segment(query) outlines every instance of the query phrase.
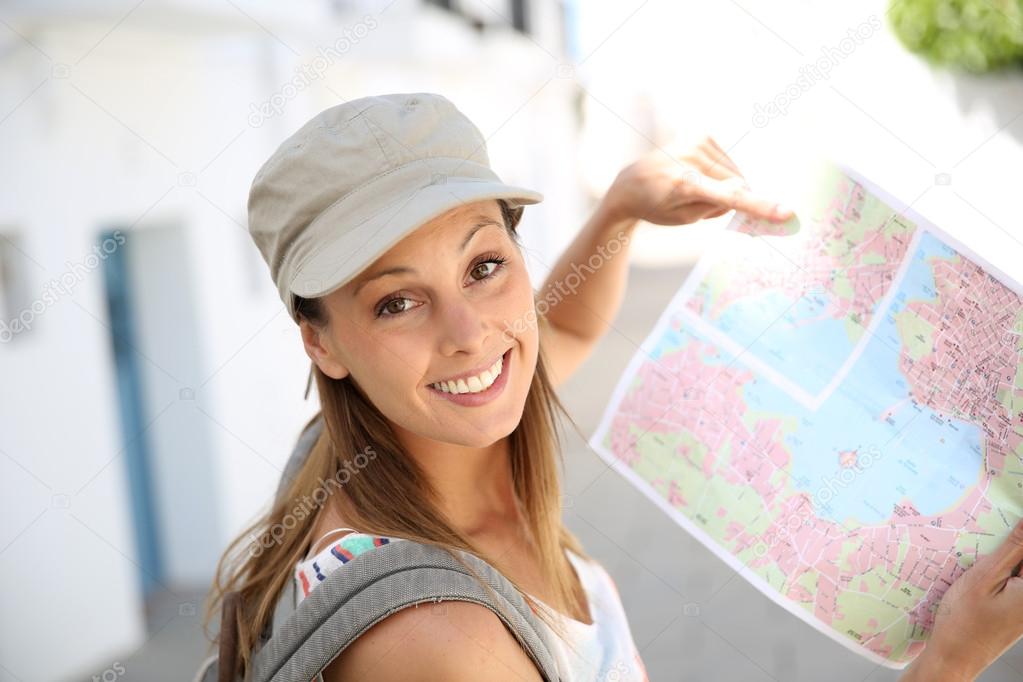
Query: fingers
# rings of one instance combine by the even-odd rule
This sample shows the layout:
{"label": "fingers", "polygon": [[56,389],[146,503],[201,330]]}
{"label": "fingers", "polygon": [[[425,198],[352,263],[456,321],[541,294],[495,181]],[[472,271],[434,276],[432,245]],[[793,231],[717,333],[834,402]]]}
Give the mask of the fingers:
{"label": "fingers", "polygon": [[708,148],[708,154],[712,160],[713,164],[722,166],[733,173],[738,176],[743,176],[735,163],[712,137],[707,137],[706,141]]}
{"label": "fingers", "polygon": [[[672,196],[678,196],[677,191],[692,205],[700,206],[702,217],[717,217],[733,209],[744,212],[754,217],[776,222],[782,222],[792,217],[793,213],[787,208],[753,194],[735,163],[712,137],[706,136],[687,153],[681,156],[683,172],[680,176],[681,183],[672,190]],[[702,210],[705,203],[713,204],[713,208]]]}
{"label": "fingers", "polygon": [[704,136],[687,144],[676,143],[670,146],[667,152],[672,158],[680,160],[685,164],[691,165],[697,168],[704,174],[721,180],[736,176],[743,176],[735,163],[712,137]]}
{"label": "fingers", "polygon": [[697,201],[687,205],[686,209],[695,215],[697,220],[719,217],[732,209],[724,208],[715,203],[704,201]]}
{"label": "fingers", "polygon": [[775,202],[760,197],[754,194],[745,186],[745,181],[740,177],[724,180],[719,180],[707,178],[697,186],[696,192],[709,200],[732,209],[744,212],[755,217],[762,218],[775,222],[780,222],[786,220],[792,216],[792,211]]}
{"label": "fingers", "polygon": [[1015,575],[1016,570],[1023,558],[1023,519],[1019,519],[1008,537],[991,555],[992,575],[999,585],[1009,577]]}

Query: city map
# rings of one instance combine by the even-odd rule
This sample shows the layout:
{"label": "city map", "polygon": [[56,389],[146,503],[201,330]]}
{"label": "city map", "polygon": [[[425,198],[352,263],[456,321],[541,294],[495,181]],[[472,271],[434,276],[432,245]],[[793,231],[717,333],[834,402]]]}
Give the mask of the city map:
{"label": "city map", "polygon": [[618,472],[766,596],[841,644],[889,667],[902,668],[924,647],[943,591],[980,556],[995,549],[1023,511],[1023,289],[853,170],[829,165],[792,235],[738,213],[724,236],[708,250],[664,312],[622,376],[590,445]]}

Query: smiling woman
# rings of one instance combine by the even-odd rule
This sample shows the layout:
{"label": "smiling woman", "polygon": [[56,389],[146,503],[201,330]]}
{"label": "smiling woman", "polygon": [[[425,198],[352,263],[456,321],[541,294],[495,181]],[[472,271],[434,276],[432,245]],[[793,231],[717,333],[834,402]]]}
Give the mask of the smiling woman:
{"label": "smiling woman", "polygon": [[[322,432],[303,465],[269,513],[239,535],[221,559],[206,617],[215,613],[224,594],[238,593],[236,670],[244,675],[264,636],[282,588],[292,580],[303,598],[331,573],[361,554],[360,561],[372,561],[374,548],[395,541],[413,541],[471,553],[492,565],[517,589],[554,638],[559,677],[564,680],[593,679],[614,670],[620,680],[642,680],[646,677],[613,581],[561,522],[557,417],[565,413],[554,391],[555,381],[568,376],[594,341],[552,326],[538,310],[516,230],[525,206],[542,200],[538,192],[504,184],[490,169],[482,134],[447,99],[422,92],[364,98],[326,110],[285,141],[257,173],[249,199],[249,229],[266,260],[285,306],[300,328],[321,403]],[[532,661],[495,614],[481,605],[459,601],[422,629],[423,610],[402,608],[362,634],[322,671],[324,679],[478,679],[483,664],[490,679],[540,679]],[[309,514],[296,521],[294,506],[342,469],[358,471]],[[272,534],[256,554],[242,552],[248,539]],[[369,448],[376,454],[367,466],[352,466]],[[556,380],[547,367],[551,360],[558,365]],[[550,361],[541,347],[557,347]],[[319,541],[343,532],[322,548]]]}

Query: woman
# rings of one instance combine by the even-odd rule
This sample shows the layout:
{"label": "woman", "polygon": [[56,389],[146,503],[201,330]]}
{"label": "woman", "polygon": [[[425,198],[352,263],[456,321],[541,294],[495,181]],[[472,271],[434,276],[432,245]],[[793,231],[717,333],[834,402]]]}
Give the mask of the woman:
{"label": "woman", "polygon": [[[504,184],[491,169],[481,133],[450,101],[438,95],[417,93],[362,98],[323,111],[282,144],[258,172],[249,199],[249,226],[313,364],[325,429],[280,502],[234,541],[220,562],[208,618],[226,590],[239,591],[243,599],[238,642],[243,670],[286,580],[295,580],[303,597],[350,559],[386,542],[407,539],[469,551],[492,564],[518,588],[561,645],[558,663],[563,679],[647,679],[614,584],[560,521],[556,417],[562,408],[553,390],[585,360],[620,306],[626,278],[628,240],[639,219],[666,225],[687,224],[736,209],[773,221],[786,220],[792,213],[750,193],[734,163],[711,138],[675,158],[657,151],[622,169],[593,215],[549,275],[542,310],[526,270],[516,230],[524,206],[542,200],[540,193]],[[324,680],[476,680],[484,668],[488,680],[538,680],[538,671],[499,619],[482,605],[445,601],[441,617],[429,609],[403,609],[382,620],[343,651],[324,672]],[[933,642],[906,677],[933,680],[933,665],[968,680],[1019,637],[1020,579],[1008,575],[1023,556],[1022,530],[981,571],[970,570],[945,599],[955,605],[939,617]],[[315,492],[344,468],[344,487],[318,498]],[[296,513],[296,500],[326,498],[309,513]]]}

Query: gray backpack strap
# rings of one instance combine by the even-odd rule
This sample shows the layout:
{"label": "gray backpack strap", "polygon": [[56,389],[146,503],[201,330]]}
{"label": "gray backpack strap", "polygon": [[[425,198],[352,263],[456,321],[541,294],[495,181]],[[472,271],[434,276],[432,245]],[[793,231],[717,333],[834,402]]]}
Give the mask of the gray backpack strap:
{"label": "gray backpack strap", "polygon": [[297,606],[297,593],[294,577],[291,577],[286,583],[278,600],[275,606],[272,619],[272,632],[276,633],[295,610]]}
{"label": "gray backpack strap", "polygon": [[[497,605],[471,574],[442,549],[408,540],[396,540],[355,557],[340,570],[335,570],[299,605],[294,578],[288,580],[275,607],[272,620],[263,631],[249,674],[244,682],[322,681],[321,673],[348,645],[377,622],[398,610],[415,604],[440,600],[472,601],[491,609],[517,638],[547,682],[559,681],[554,659],[551,636],[511,583],[490,564],[464,551],[461,556],[494,590],[501,606]],[[301,434],[283,471],[277,492],[278,499],[303,464],[324,427],[321,415]],[[215,654],[203,661],[192,682],[217,682],[231,674],[220,669],[219,655]]]}
{"label": "gray backpack strap", "polygon": [[465,552],[460,554],[497,593],[500,608],[471,574],[442,548],[406,540],[395,540],[356,557],[341,569],[331,572],[274,631],[273,636],[255,653],[247,682],[285,682],[314,679],[353,641],[380,620],[403,608],[421,603],[443,600],[471,601],[490,608],[517,638],[547,682],[559,681],[551,638],[522,596],[508,580],[487,562]]}

